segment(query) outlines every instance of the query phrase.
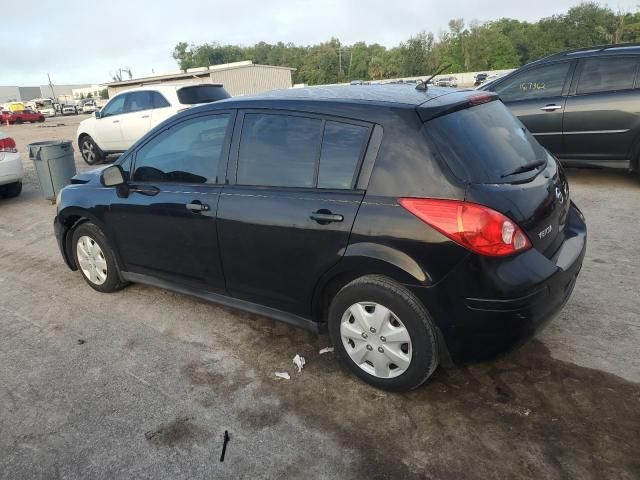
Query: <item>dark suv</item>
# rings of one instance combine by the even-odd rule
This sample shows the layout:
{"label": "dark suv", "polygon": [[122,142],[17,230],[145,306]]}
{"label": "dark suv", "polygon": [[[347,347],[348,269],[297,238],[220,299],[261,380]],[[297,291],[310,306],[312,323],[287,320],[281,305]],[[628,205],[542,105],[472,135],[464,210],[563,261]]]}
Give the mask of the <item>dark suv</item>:
{"label": "dark suv", "polygon": [[64,260],[71,269],[79,269],[91,288],[109,293],[133,281],[155,285],[260,314],[315,331],[328,330],[339,358],[358,376],[377,387],[394,390],[414,389],[428,378],[440,362],[486,359],[523,341],[562,308],[572,290],[585,253],[586,231],[583,215],[569,199],[569,189],[561,167],[493,94],[403,85],[300,89],[221,101],[179,113],[144,136],[112,166],[77,175],[59,197],[55,231]]}
{"label": "dark suv", "polygon": [[567,165],[578,166],[592,166],[631,169],[638,173],[640,153],[640,80],[638,73],[640,62],[640,43],[586,48],[559,53],[529,64],[479,89],[498,93],[503,101],[533,134],[540,143]]}

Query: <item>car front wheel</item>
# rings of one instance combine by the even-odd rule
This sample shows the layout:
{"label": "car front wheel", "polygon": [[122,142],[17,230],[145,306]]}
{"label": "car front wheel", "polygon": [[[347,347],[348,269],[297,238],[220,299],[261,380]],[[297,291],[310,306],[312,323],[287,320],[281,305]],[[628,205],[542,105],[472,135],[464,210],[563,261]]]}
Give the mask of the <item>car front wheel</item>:
{"label": "car front wheel", "polygon": [[93,165],[101,162],[104,160],[105,156],[98,146],[90,136],[86,135],[81,138],[80,142],[80,146],[81,154],[85,162],[89,165]]}
{"label": "car front wheel", "polygon": [[100,229],[93,223],[87,222],[79,225],[73,232],[72,243],[75,262],[86,282],[95,290],[106,293],[114,292],[123,288],[127,284],[120,279],[114,256],[106,238]]}
{"label": "car front wheel", "polygon": [[349,370],[374,387],[392,391],[404,391],[416,388],[429,378],[439,363],[436,330],[425,308],[408,289],[386,277],[377,275],[368,275],[355,280],[347,285],[338,292],[331,303],[328,320],[330,335],[339,359]]}

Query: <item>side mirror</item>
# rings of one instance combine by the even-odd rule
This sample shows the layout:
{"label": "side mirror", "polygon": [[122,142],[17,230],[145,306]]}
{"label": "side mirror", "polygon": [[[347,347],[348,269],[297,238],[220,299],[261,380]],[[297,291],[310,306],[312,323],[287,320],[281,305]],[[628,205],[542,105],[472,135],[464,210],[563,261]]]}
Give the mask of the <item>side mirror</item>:
{"label": "side mirror", "polygon": [[124,173],[120,165],[113,165],[106,168],[102,171],[101,179],[102,183],[105,187],[114,187],[122,185],[125,183]]}
{"label": "side mirror", "polygon": [[94,115],[97,119],[101,118],[100,111],[97,111],[97,109],[94,113]]}

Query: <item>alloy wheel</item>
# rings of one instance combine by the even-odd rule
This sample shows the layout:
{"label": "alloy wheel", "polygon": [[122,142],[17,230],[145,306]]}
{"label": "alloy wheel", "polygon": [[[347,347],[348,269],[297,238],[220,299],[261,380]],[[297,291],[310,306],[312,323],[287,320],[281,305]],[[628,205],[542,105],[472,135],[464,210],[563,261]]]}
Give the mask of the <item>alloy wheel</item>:
{"label": "alloy wheel", "polygon": [[402,374],[409,368],[412,357],[412,344],[410,335],[404,324],[393,312],[383,305],[373,302],[358,302],[347,309],[341,318],[340,333],[344,348],[352,361],[367,373],[378,378],[393,378]]}
{"label": "alloy wheel", "polygon": [[96,154],[94,145],[90,140],[85,140],[82,144],[82,154],[86,161],[90,164],[94,163],[96,159]]}

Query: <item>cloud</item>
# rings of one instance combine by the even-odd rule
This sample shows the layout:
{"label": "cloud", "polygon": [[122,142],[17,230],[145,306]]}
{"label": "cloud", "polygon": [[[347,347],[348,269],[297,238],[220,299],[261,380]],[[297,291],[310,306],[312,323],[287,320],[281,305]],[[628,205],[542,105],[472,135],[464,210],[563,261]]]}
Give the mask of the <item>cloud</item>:
{"label": "cloud", "polygon": [[[46,83],[46,74],[50,73],[55,83],[99,83],[109,81],[111,72],[122,66],[131,67],[135,77],[178,69],[170,54],[179,41],[199,43],[213,41],[235,44],[250,45],[260,41],[274,42],[281,41],[309,45],[335,37],[346,43],[362,41],[393,46],[422,30],[437,32],[446,29],[449,19],[462,17],[469,21],[475,19],[483,21],[506,17],[530,20],[563,12],[579,2],[563,0],[538,0],[533,8],[525,8],[526,3],[501,0],[486,2],[463,0],[446,4],[430,1],[404,0],[397,2],[386,0],[317,0],[313,2],[299,0],[261,1],[252,0],[228,1],[195,0],[139,2],[129,0],[87,1],[61,0],[46,2],[34,0],[2,0],[3,26],[2,69],[0,85],[37,85]],[[635,0],[622,0],[612,8],[634,10]]]}

